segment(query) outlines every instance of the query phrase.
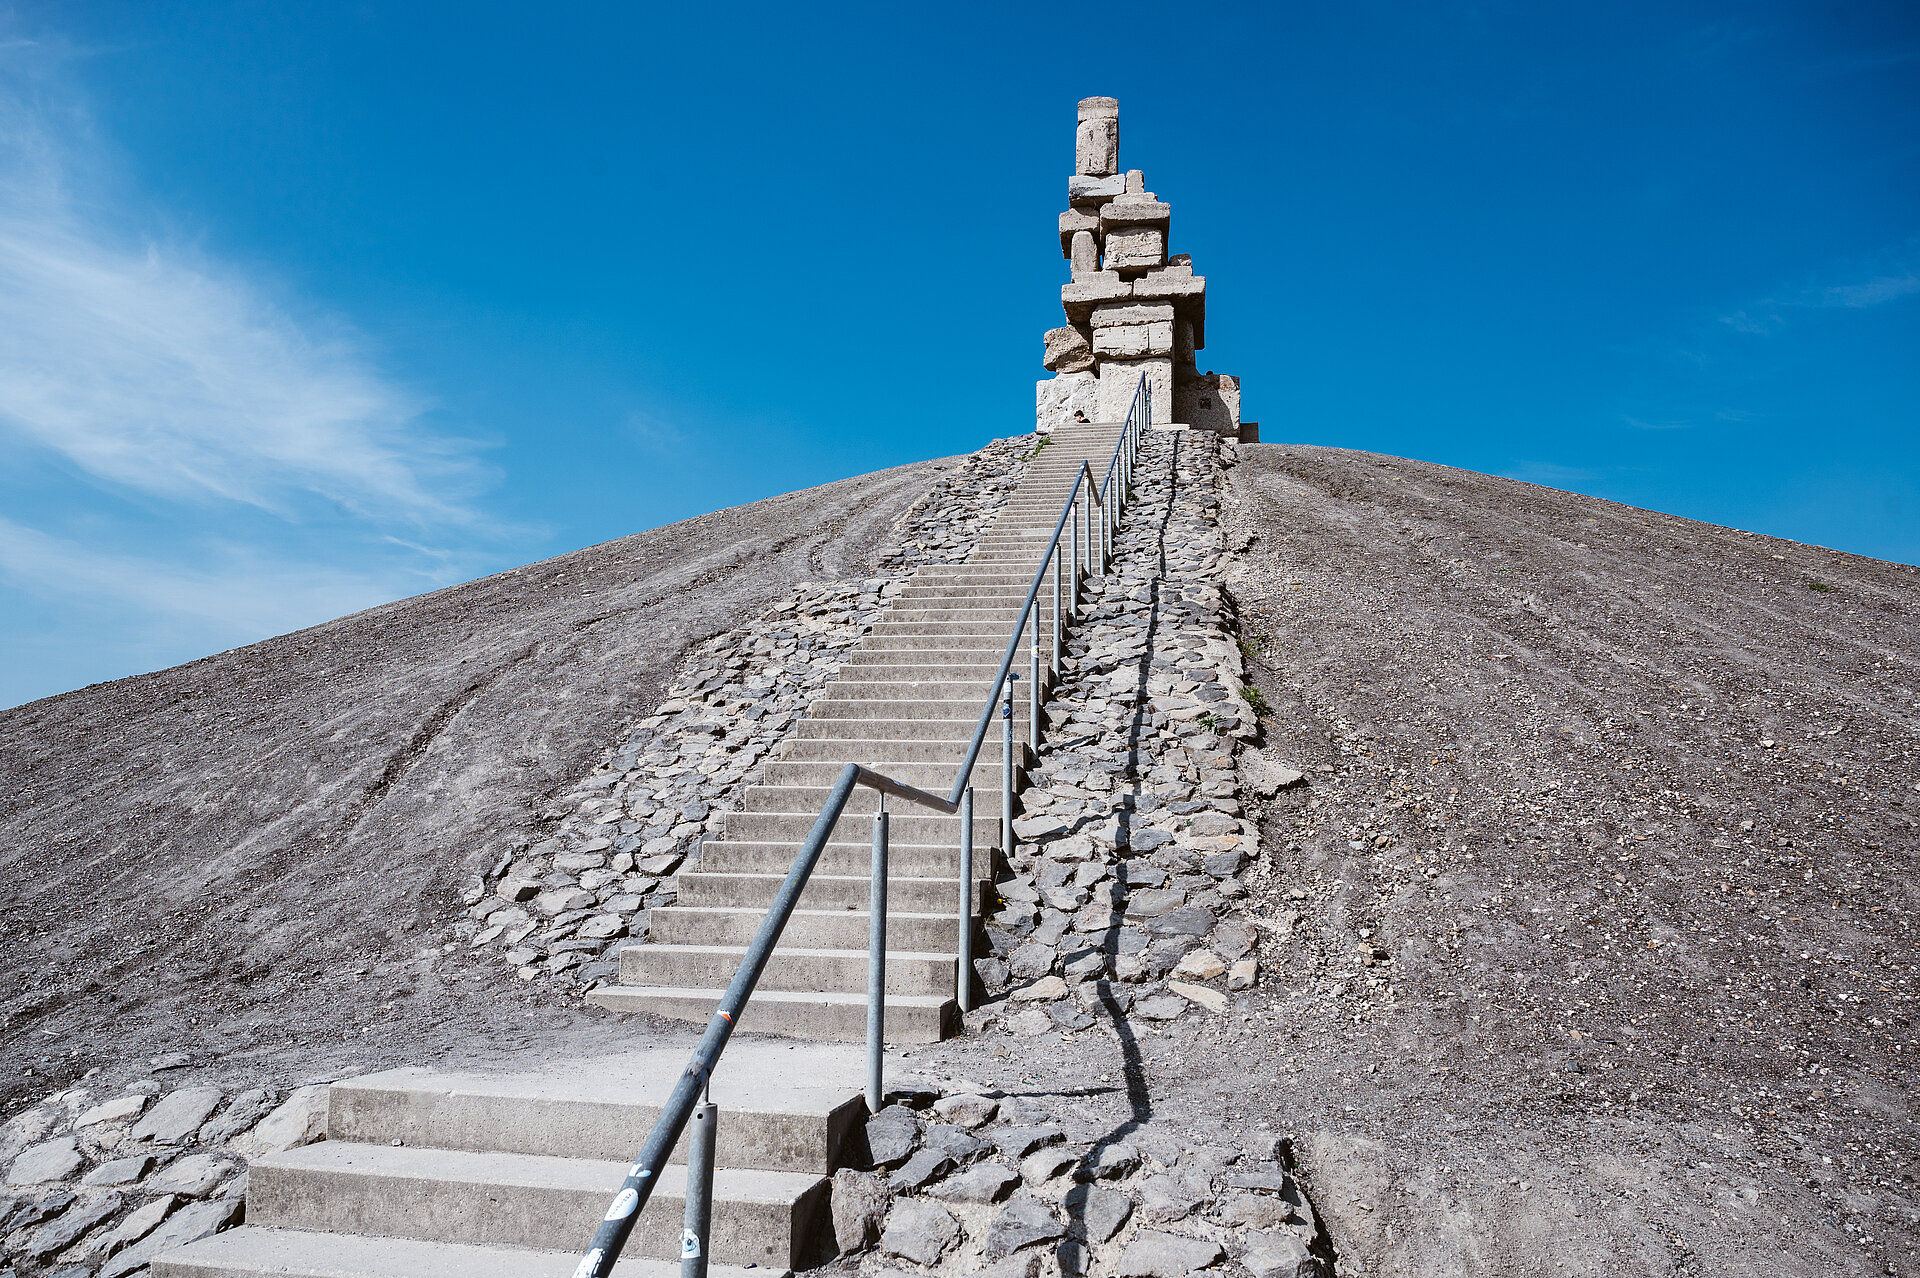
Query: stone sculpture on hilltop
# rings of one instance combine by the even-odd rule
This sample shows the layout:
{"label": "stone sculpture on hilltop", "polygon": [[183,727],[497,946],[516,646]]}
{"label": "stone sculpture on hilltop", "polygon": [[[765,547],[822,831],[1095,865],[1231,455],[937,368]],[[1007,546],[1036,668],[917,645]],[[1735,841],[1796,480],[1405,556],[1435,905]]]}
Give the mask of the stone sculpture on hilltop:
{"label": "stone sculpture on hilltop", "polygon": [[1141,374],[1149,379],[1154,424],[1183,424],[1239,438],[1241,431],[1238,378],[1197,370],[1195,353],[1205,345],[1205,278],[1194,273],[1189,254],[1169,254],[1170,207],[1145,188],[1142,170],[1119,171],[1118,102],[1111,97],[1088,97],[1078,104],[1075,173],[1068,180],[1069,209],[1058,217],[1061,250],[1071,265],[1071,280],[1060,291],[1067,324],[1046,332],[1043,363],[1055,375],[1036,384],[1037,429],[1049,431],[1082,411],[1092,421],[1115,422],[1124,419]]}

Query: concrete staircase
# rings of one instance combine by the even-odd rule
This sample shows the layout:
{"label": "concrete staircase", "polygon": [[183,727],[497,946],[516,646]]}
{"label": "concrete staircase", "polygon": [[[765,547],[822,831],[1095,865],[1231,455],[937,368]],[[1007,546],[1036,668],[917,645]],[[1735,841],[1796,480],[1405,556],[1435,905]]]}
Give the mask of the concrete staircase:
{"label": "concrete staircase", "polygon": [[[256,1160],[250,1168],[245,1225],[156,1258],[153,1278],[249,1278],[268,1274],[313,1278],[499,1278],[571,1274],[686,1061],[691,1044],[639,1047],[616,1058],[567,1062],[516,1075],[466,1074],[417,1069],[391,1071],[333,1085],[326,1141]],[[864,1164],[863,1103],[857,1050],[741,1038],[731,1044],[710,1091],[720,1108],[710,1254],[715,1278],[777,1275],[831,1258],[834,1246],[827,1210],[830,1173],[840,1164]],[[616,1274],[653,1278],[677,1276],[684,1187],[684,1142],[636,1227]]]}
{"label": "concrete staircase", "polygon": [[[952,784],[1036,567],[1083,459],[1102,475],[1120,435],[1119,426],[1086,425],[1056,431],[964,564],[922,567],[766,766],[763,784],[748,788],[741,810],[725,814],[721,838],[707,841],[697,865],[679,874],[677,904],[653,911],[650,943],[623,950],[619,983],[587,996],[602,1007],[706,1022],[843,766],[856,762],[943,795]],[[871,819],[878,796],[862,788],[848,805],[752,1000],[742,1025],[764,1032],[849,1041],[864,1038]],[[932,1042],[958,1032],[959,820],[896,800],[890,804],[887,1037],[894,1042]],[[975,917],[989,895],[1000,834],[1002,741],[996,720],[975,767]],[[1015,704],[1015,790],[1022,788],[1027,765],[1028,665],[1025,642],[1013,668],[1023,680]],[[1050,578],[1037,601],[1043,653],[1051,640],[1053,606]],[[1068,610],[1078,583],[1068,576],[1062,589]]]}
{"label": "concrete staircase", "polygon": [[[688,1041],[637,1045],[613,1059],[558,1062],[510,1075],[401,1069],[333,1085],[325,1141],[259,1159],[251,1164],[244,1225],[156,1258],[152,1278],[562,1278],[570,1275],[689,1057]],[[1054,435],[966,564],[923,568],[847,664],[692,871],[680,875],[678,904],[654,914],[655,943],[622,953],[624,985],[593,994],[601,1005],[705,1022],[842,766],[857,761],[937,792],[951,785],[1036,564],[1083,457],[1104,469],[1119,428],[1084,427]],[[860,791],[831,842],[711,1087],[720,1109],[710,1252],[713,1278],[773,1278],[832,1259],[829,1176],[840,1165],[865,1166],[864,1052],[850,1045],[754,1038],[753,1030],[850,1041],[863,1038],[871,792]],[[888,1036],[926,1042],[957,1031],[958,820],[896,803],[891,828]],[[671,1278],[678,1273],[685,1148],[662,1178],[615,1272],[625,1278]],[[999,836],[1001,743],[996,722],[976,772],[976,912],[990,889]],[[1015,777],[1025,780],[1028,698],[1016,698]],[[1051,581],[1041,596],[1042,640],[1051,640]]]}

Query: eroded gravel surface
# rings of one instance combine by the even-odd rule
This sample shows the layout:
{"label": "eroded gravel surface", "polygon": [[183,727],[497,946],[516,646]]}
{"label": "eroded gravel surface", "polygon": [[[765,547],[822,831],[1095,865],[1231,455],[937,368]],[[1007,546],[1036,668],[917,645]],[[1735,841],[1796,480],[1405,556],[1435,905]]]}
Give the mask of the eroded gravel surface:
{"label": "eroded gravel surface", "polygon": [[459,887],[535,837],[542,808],[581,778],[628,724],[653,710],[688,647],[743,622],[805,580],[862,575],[900,517],[962,458],[893,469],[707,515],[157,673],[84,689],[0,714],[0,925],[0,1117],[101,1065],[112,1079],[166,1057],[172,1079],[262,1077],[283,1084],[457,1052],[507,1051],[541,1031],[594,1031],[595,1017],[563,991],[502,981],[491,963],[440,948],[462,910]]}
{"label": "eroded gravel surface", "polygon": [[1271,704],[1265,743],[1312,778],[1274,797],[1263,814],[1272,977],[1237,1025],[1197,1039],[1178,1060],[1190,1080],[1182,1101],[1285,1124],[1348,1274],[1870,1274],[1920,1272],[1913,1087],[1920,729],[1920,571],[1426,464],[1341,450],[1261,444],[1228,472],[1225,511],[1244,638],[1260,647],[1249,673]]}

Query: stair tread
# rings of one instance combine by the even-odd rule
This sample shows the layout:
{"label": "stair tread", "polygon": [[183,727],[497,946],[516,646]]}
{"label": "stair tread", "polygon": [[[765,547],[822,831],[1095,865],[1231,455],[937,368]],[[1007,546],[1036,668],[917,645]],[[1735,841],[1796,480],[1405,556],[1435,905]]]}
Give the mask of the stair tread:
{"label": "stair tread", "polygon": [[[868,997],[865,991],[835,991],[817,992],[756,989],[748,1004],[755,1001],[866,1006]],[[619,985],[595,992],[628,996],[653,996],[665,998],[693,998],[718,1000],[725,991],[718,988]],[[888,993],[885,1000],[889,1007],[914,1008],[939,1008],[951,1001],[951,995],[908,995]],[[722,1173],[716,1172],[716,1202],[719,1198],[718,1178]]]}
{"label": "stair tread", "polygon": [[[783,873],[748,870],[709,870],[696,866],[692,869],[682,871],[678,878],[700,877],[718,879],[749,879],[779,884],[787,876]],[[927,875],[906,875],[889,872],[888,878],[889,884],[896,885],[904,883],[955,886],[958,881],[956,877]],[[807,882],[838,882],[868,884],[870,880],[868,875],[836,875],[815,872]]]}
{"label": "stair tread", "polygon": [[[241,1274],[282,1275],[288,1278],[570,1278],[580,1260],[575,1253],[251,1226],[244,1226],[205,1237],[182,1250],[166,1253],[154,1263],[156,1278],[185,1278],[189,1275],[222,1278]],[[680,1262],[625,1255],[612,1270],[616,1278],[678,1278]],[[775,1268],[709,1264],[710,1278],[784,1278],[790,1271]]]}
{"label": "stair tread", "polygon": [[[328,1140],[265,1157],[254,1162],[256,1176],[260,1169],[463,1184],[572,1191],[604,1191],[611,1197],[625,1180],[628,1162],[514,1153],[469,1151],[419,1146],[378,1145]],[[790,1204],[822,1180],[817,1173],[715,1168],[713,1193],[716,1206],[726,1203]],[[679,1198],[685,1190],[686,1167],[669,1163],[659,1171],[656,1194]]]}
{"label": "stair tread", "polygon": [[[657,907],[654,912],[656,916],[670,912],[714,914],[749,915],[756,919],[763,918],[768,912],[765,906],[740,907],[683,905],[677,904]],[[791,919],[800,919],[812,917],[831,918],[864,917],[869,911],[862,909],[811,910],[799,908],[792,911]],[[909,912],[889,907],[886,913],[889,920],[908,919],[947,920],[955,916],[944,912],[940,913]]]}
{"label": "stair tread", "polygon": [[[635,1044],[618,1055],[567,1061],[557,1069],[486,1073],[412,1067],[389,1070],[336,1082],[335,1093],[346,1100],[350,1093],[422,1092],[643,1108],[660,1106],[671,1095],[685,1061],[686,1049],[678,1045]],[[815,1116],[830,1114],[859,1092],[862,1063],[841,1049],[826,1045],[804,1049],[742,1041],[731,1046],[729,1060],[735,1066],[711,1084],[714,1100],[728,1110]]]}
{"label": "stair tread", "polygon": [[[647,942],[640,945],[630,945],[629,949],[641,948],[666,952],[745,954],[747,946],[695,945],[672,943]],[[864,959],[867,955],[866,949],[831,949],[796,947],[780,945],[775,952],[779,955],[803,957],[830,957],[835,958],[854,956]],[[933,959],[938,960],[950,960],[956,956],[950,952],[904,950],[888,947],[888,961]]]}

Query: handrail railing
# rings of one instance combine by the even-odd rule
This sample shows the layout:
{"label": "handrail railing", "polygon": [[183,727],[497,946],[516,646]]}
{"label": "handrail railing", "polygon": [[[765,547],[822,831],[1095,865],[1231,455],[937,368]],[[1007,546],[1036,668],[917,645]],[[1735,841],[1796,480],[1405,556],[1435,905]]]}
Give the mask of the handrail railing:
{"label": "handrail railing", "polygon": [[[1137,434],[1145,428],[1150,409],[1147,378],[1143,374],[1136,388],[1135,394],[1104,478],[1105,487],[1092,484],[1090,463],[1083,461],[1063,510],[1024,600],[967,751],[959,768],[948,799],[956,799],[970,776],[1003,684],[1008,680],[1019,642],[1049,567],[1057,565],[1060,539],[1067,523],[1079,503],[1083,484],[1094,489],[1103,511],[1103,523],[1110,523],[1105,510],[1115,494],[1112,489],[1116,468],[1120,467],[1123,453],[1130,457],[1137,449]],[[1058,665],[1059,600],[1056,577],[1055,619],[1056,647],[1053,664]],[[1110,546],[1110,526],[1103,529],[1101,563],[1103,569]],[[1080,529],[1076,524],[1074,552],[1077,570],[1079,557],[1078,536]],[[1089,554],[1091,550],[1091,531],[1089,527]]]}
{"label": "handrail railing", "polygon": [[[1032,610],[1050,567],[1053,572],[1053,629],[1049,667],[1057,673],[1062,656],[1061,540],[1071,523],[1072,580],[1065,606],[1075,611],[1081,567],[1104,573],[1112,552],[1112,538],[1128,492],[1140,437],[1150,424],[1150,389],[1144,374],[1138,383],[1113,454],[1099,483],[1083,460],[1020,611],[953,786],[944,798],[851,762],[841,771],[681,1076],[674,1087],[575,1272],[574,1278],[607,1278],[690,1120],[695,1124],[689,1149],[682,1242],[682,1278],[706,1278],[716,1116],[709,1094],[711,1076],[856,785],[877,792],[870,883],[866,1100],[875,1113],[882,1103],[885,996],[885,951],[888,833],[887,795],[960,818],[960,897],[956,1001],[964,1012],[970,1005],[973,891],[971,775],[997,705],[1003,722],[1002,848],[1011,855],[1014,673],[1011,665],[1032,619],[1029,733],[1031,747],[1038,747],[1039,622]],[[1095,505],[1098,509],[1098,544],[1096,553]]]}

